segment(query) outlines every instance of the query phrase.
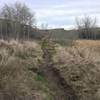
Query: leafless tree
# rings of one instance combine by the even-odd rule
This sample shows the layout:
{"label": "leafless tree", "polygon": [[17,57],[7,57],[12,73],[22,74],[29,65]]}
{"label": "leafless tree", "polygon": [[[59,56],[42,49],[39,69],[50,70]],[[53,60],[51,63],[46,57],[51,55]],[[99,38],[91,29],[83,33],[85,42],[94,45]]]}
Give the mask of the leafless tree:
{"label": "leafless tree", "polygon": [[3,6],[1,13],[2,17],[2,18],[7,19],[13,19],[13,10],[11,6],[6,4]]}
{"label": "leafless tree", "polygon": [[96,39],[96,33],[97,35],[96,30],[97,27],[96,22],[96,18],[92,18],[88,16],[86,16],[80,19],[76,18],[76,22],[79,34],[80,39],[81,38],[92,39]]}
{"label": "leafless tree", "polygon": [[[16,35],[15,37],[19,37],[19,35],[20,29],[19,24],[26,25],[27,25],[27,28],[29,26],[27,34],[27,38],[29,39],[30,31],[30,26],[31,28],[34,24],[35,26],[35,14],[31,12],[31,10],[24,4],[23,4],[16,2],[16,3],[12,5],[8,4],[5,4],[2,9],[1,12],[1,16],[0,17],[6,20],[9,20],[13,22],[9,24],[12,24],[9,26],[12,26],[12,32],[10,32]],[[25,30],[27,29],[23,29],[26,27],[22,27],[24,28],[21,30],[23,30],[23,34],[25,34],[24,31]],[[8,30],[8,26],[6,24],[6,30]]]}
{"label": "leafless tree", "polygon": [[23,24],[31,25],[35,22],[34,13],[32,13],[28,7],[24,4],[18,3],[18,2],[13,5],[7,5],[6,3],[2,9],[1,13],[3,18],[6,19],[7,19],[19,22]]}

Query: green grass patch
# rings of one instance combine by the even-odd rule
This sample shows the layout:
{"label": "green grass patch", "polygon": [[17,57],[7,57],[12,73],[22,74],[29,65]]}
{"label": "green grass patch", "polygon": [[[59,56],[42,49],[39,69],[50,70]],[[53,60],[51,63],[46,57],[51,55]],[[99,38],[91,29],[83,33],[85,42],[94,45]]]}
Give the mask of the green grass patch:
{"label": "green grass patch", "polygon": [[44,100],[54,100],[53,96],[52,95],[51,93],[50,95],[50,90],[48,85],[48,81],[46,80],[44,75],[42,74],[44,73],[38,73],[35,78],[35,80],[36,80],[39,87],[39,90],[41,90],[48,95],[46,97]]}
{"label": "green grass patch", "polygon": [[48,82],[47,81],[42,73],[38,73],[35,79],[37,80],[35,81],[37,81],[47,86],[48,86]]}

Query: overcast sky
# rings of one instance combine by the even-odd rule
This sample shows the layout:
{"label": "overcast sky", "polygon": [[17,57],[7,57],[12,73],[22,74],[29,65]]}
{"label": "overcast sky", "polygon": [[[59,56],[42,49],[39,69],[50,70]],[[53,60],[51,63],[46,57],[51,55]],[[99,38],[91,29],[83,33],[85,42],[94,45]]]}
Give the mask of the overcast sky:
{"label": "overcast sky", "polygon": [[100,0],[0,0],[0,7],[2,7],[6,2],[6,4],[13,3],[17,1],[24,3],[30,8],[31,8],[34,13],[35,11],[36,21],[37,19],[37,24],[39,27],[42,23],[44,24],[48,24],[49,27],[54,28],[58,27],[71,28],[74,26],[75,26],[75,19],[76,17],[80,17],[86,15],[88,15],[92,17],[96,17],[97,19],[98,25],[100,25]]}

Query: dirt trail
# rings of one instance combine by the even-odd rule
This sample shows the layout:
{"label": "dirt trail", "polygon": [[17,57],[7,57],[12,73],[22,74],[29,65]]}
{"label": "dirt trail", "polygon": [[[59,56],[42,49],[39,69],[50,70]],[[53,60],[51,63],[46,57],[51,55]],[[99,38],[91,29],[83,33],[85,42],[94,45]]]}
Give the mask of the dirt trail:
{"label": "dirt trail", "polygon": [[56,68],[49,66],[48,67],[46,66],[47,67],[43,68],[45,70],[43,70],[45,77],[47,80],[49,84],[49,88],[51,89],[52,93],[53,97],[54,95],[55,100],[78,100],[77,95],[76,97],[75,93],[72,88],[68,85],[66,83],[62,77],[60,76],[59,72]]}

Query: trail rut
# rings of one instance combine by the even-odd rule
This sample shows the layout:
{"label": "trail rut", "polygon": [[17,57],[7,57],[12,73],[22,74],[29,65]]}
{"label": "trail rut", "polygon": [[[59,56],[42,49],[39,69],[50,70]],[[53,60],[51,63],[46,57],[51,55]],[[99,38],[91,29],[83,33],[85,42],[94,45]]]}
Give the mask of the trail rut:
{"label": "trail rut", "polygon": [[49,84],[49,87],[52,92],[52,94],[55,100],[78,100],[78,99],[74,91],[71,87],[72,86],[67,85],[67,84],[61,76],[59,72],[56,68],[49,66],[45,66],[47,67],[43,68],[43,73],[45,77]]}

